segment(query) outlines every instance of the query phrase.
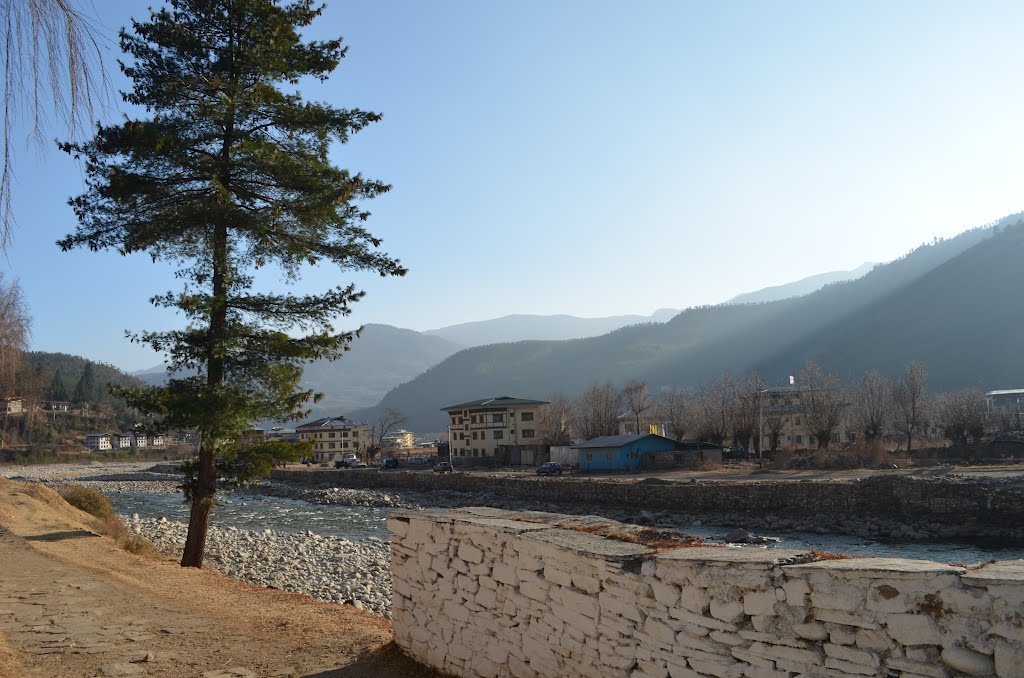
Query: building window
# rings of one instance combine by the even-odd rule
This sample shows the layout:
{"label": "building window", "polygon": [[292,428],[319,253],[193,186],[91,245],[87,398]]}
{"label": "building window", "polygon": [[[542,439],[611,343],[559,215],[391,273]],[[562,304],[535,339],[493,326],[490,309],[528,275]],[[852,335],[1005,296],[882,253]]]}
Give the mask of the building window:
{"label": "building window", "polygon": [[457,418],[453,416],[451,418],[451,423],[452,425],[456,425],[457,423]]}
{"label": "building window", "polygon": [[534,421],[534,412],[523,412],[521,415],[521,421]]}
{"label": "building window", "polygon": [[493,432],[493,438],[497,440],[499,439],[503,439],[503,434],[504,432],[500,430],[497,430]]}
{"label": "building window", "polygon": [[332,431],[328,433],[328,437],[330,438],[334,438],[335,437],[335,433],[336,432]]}
{"label": "building window", "polygon": [[796,434],[795,439],[796,444],[802,444],[802,435],[797,435]]}
{"label": "building window", "polygon": [[478,438],[478,433],[475,431],[473,431],[472,434],[472,438],[473,440],[477,440]]}
{"label": "building window", "polygon": [[478,457],[478,450],[477,448],[473,448],[473,455],[474,457]]}
{"label": "building window", "polygon": [[527,438],[533,438],[535,433],[536,432],[532,429],[524,429],[522,432],[522,436],[524,439]]}
{"label": "building window", "polygon": [[492,423],[503,423],[504,421],[504,415],[501,413],[494,413],[496,414],[492,414]]}
{"label": "building window", "polygon": [[331,449],[335,449],[335,444],[334,442],[330,442],[329,444],[328,442],[328,448]]}
{"label": "building window", "polygon": [[586,460],[590,461],[591,460],[593,459],[593,453],[587,452],[586,455]]}
{"label": "building window", "polygon": [[480,431],[480,440],[485,440],[486,438],[486,431]]}

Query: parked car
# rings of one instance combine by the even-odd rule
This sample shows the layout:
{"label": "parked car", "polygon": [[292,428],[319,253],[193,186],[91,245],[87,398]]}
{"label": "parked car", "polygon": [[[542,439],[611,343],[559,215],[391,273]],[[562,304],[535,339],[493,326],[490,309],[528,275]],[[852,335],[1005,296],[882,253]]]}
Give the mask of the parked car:
{"label": "parked car", "polygon": [[385,469],[396,469],[400,467],[399,460],[395,458],[386,458],[381,461],[380,468]]}
{"label": "parked car", "polygon": [[421,457],[414,457],[409,460],[409,466],[424,466],[428,465],[428,459]]}
{"label": "parked car", "polygon": [[453,468],[450,462],[440,462],[432,468],[435,473],[449,473],[453,472]]}
{"label": "parked car", "polygon": [[555,475],[559,476],[563,474],[563,469],[560,463],[556,462],[547,462],[536,468],[536,475]]}

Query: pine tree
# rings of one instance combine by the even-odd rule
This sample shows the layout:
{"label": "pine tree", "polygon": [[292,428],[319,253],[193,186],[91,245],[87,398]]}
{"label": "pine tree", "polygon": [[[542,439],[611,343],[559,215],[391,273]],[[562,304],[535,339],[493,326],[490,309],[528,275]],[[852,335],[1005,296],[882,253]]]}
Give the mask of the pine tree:
{"label": "pine tree", "polygon": [[300,419],[314,394],[298,387],[303,362],[338,357],[355,335],[336,332],[332,323],[364,295],[352,285],[307,295],[255,288],[254,271],[269,266],[287,283],[297,282],[304,267],[334,264],[341,270],[372,270],[383,276],[405,274],[398,261],[379,251],[380,240],[365,230],[362,203],[389,190],[389,186],[331,165],[328,149],[379,119],[379,114],[303,100],[295,88],[302,78],[326,79],[346,54],[341,40],[303,41],[298,34],[322,12],[309,0],[282,5],[272,0],[171,0],[169,5],[121,32],[121,47],[133,60],[121,68],[134,85],[123,97],[128,103],[145,108],[152,117],[99,127],[93,141],[61,146],[86,162],[87,192],[71,201],[79,221],[76,231],[58,243],[65,250],[79,247],[128,253],[141,252],[176,264],[185,289],[153,297],[154,305],[176,308],[188,318],[184,329],[142,333],[137,338],[169,356],[171,370],[197,370],[197,376],[170,380],[165,387],[118,390],[130,404],[145,413],[163,416],[166,427],[198,428],[202,438],[197,461],[187,469],[185,492],[192,511],[181,565],[201,567],[208,524],[219,477],[242,481],[269,470],[285,453],[280,446],[239,446],[240,433],[253,421]]}
{"label": "pine tree", "polygon": [[84,404],[92,402],[97,399],[97,387],[95,379],[95,371],[92,362],[86,362],[83,372],[74,389],[74,401],[78,404]]}

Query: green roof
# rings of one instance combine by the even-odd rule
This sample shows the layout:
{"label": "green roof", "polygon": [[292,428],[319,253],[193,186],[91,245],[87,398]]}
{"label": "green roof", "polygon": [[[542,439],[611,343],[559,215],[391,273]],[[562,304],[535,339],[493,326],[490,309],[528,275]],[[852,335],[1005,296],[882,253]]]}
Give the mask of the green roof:
{"label": "green roof", "polygon": [[441,408],[442,411],[447,411],[467,409],[492,408],[545,405],[549,402],[544,401],[516,398],[505,396],[499,397],[477,400],[445,407]]}

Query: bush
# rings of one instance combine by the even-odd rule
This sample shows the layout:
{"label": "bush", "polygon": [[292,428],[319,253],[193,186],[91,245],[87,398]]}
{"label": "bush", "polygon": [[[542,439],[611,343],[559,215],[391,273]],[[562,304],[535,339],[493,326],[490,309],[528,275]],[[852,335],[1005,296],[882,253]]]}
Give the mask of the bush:
{"label": "bush", "polygon": [[101,521],[105,522],[112,518],[117,519],[117,515],[111,502],[107,497],[97,490],[80,485],[72,485],[61,490],[60,493],[64,500],[73,506],[92,515]]}
{"label": "bush", "polygon": [[119,545],[125,550],[136,555],[153,556],[158,553],[155,545],[146,538],[138,534],[127,534],[118,540]]}

